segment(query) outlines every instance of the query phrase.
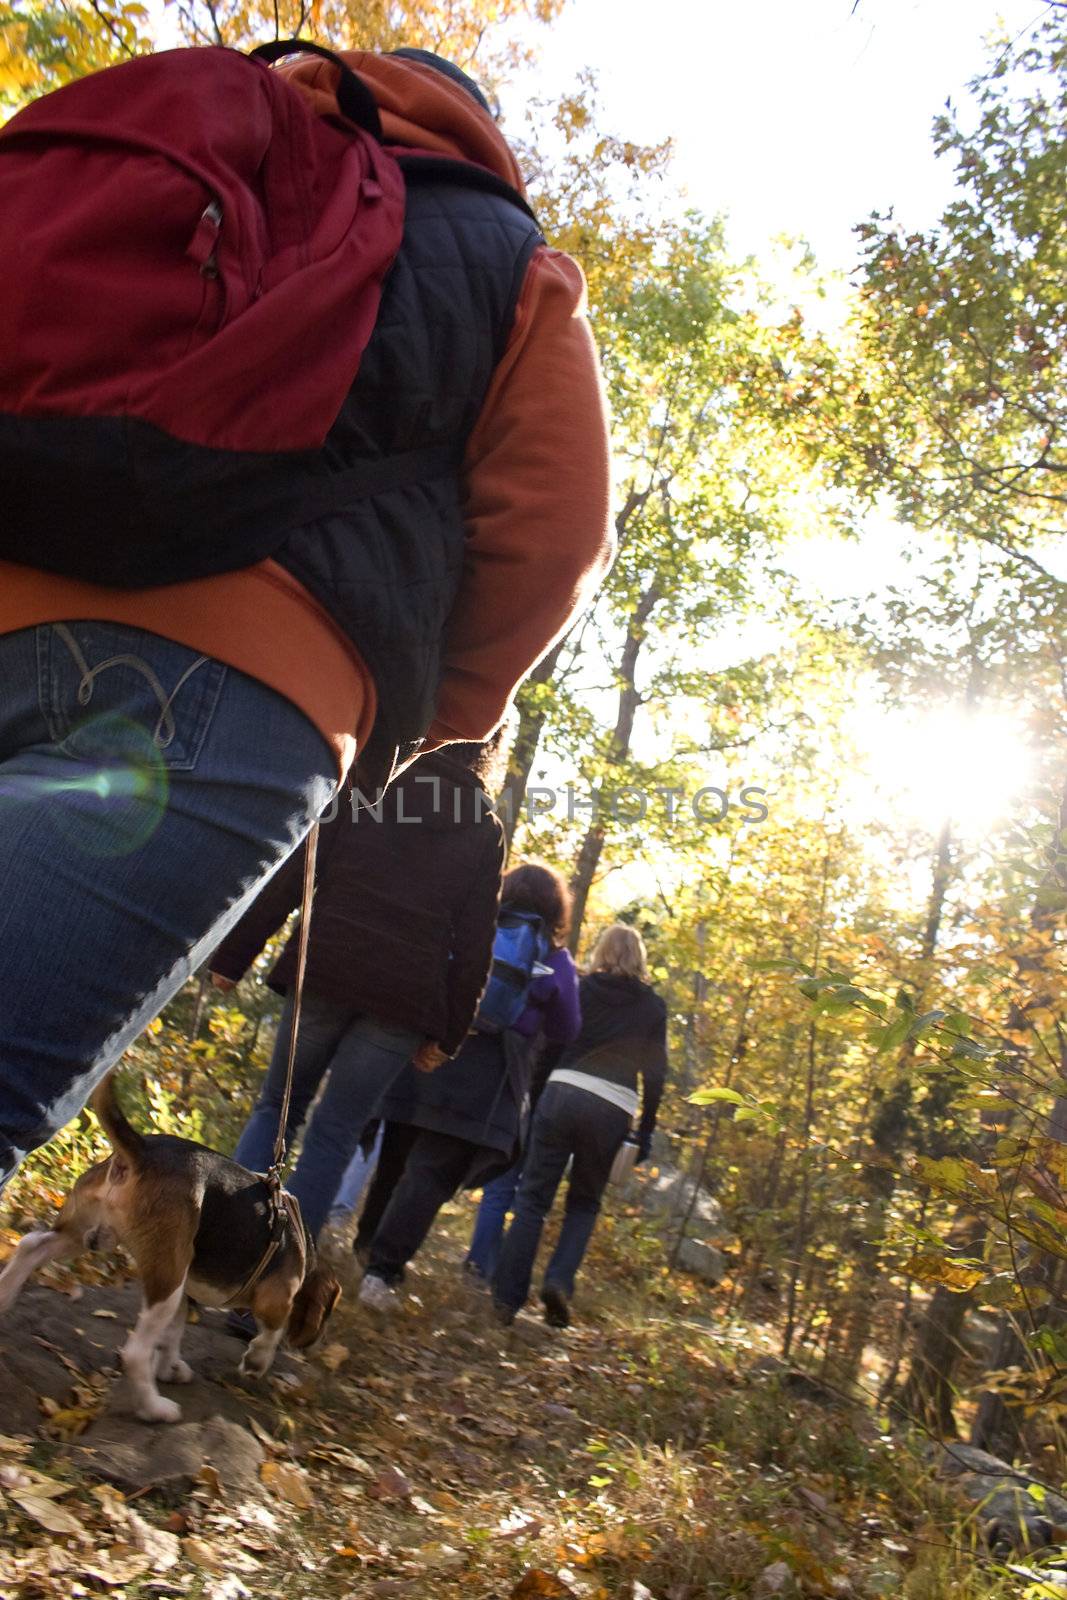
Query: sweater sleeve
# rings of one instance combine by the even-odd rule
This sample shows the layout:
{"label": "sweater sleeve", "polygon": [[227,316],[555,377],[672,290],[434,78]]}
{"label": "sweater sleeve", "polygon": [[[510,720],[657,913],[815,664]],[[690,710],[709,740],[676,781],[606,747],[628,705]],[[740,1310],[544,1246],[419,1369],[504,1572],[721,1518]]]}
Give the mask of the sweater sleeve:
{"label": "sweater sleeve", "polygon": [[593,596],[612,560],[614,547],[610,510],[610,448],[606,407],[595,346],[586,315],[584,279],[577,264],[561,253],[542,248],[535,253],[527,272],[508,347],[497,369],[468,445],[464,466],[465,561],[461,587],[447,628],[443,677],[427,745],[453,740],[482,740],[498,725],[519,683],[564,633]]}
{"label": "sweater sleeve", "polygon": [[494,817],[481,825],[482,845],[468,896],[454,917],[448,973],[447,996],[448,1018],[446,1036],[437,1042],[450,1056],[457,1051],[470,1029],[490,967],[501,883],[506,851],[503,829]]}
{"label": "sweater sleeve", "polygon": [[556,983],[544,1009],[543,1026],[546,1040],[549,1045],[564,1045],[576,1039],[581,1029],[581,1017],[577,970],[569,951],[563,948],[554,952],[549,962],[556,972]]}
{"label": "sweater sleeve", "polygon": [[641,1071],[642,1087],[642,1104],[640,1121],[638,1127],[638,1143],[646,1147],[651,1140],[665,1083],[667,1071],[667,1009],[662,1004],[650,1029]]}
{"label": "sweater sleeve", "polygon": [[275,872],[247,910],[219,945],[207,963],[209,971],[237,981],[241,978],[269,940],[302,901],[305,858],[305,850],[303,846],[297,848]]}

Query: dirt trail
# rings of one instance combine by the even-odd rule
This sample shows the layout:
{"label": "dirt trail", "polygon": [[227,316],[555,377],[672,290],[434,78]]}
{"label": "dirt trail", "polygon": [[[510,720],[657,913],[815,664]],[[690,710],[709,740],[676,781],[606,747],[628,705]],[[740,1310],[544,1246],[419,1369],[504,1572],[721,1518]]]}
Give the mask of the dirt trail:
{"label": "dirt trail", "polygon": [[[505,1600],[574,1595],[586,1600],[690,1600],[757,1593],[768,1569],[783,1558],[805,1574],[803,1594],[846,1596],[874,1592],[853,1586],[856,1506],[875,1495],[863,1482],[866,1446],[825,1409],[775,1393],[773,1384],[738,1369],[762,1348],[757,1332],[717,1328],[707,1291],[668,1283],[641,1263],[643,1223],[608,1220],[595,1248],[575,1327],[557,1334],[528,1312],[507,1332],[490,1319],[487,1296],[459,1270],[471,1205],[458,1202],[409,1279],[401,1309],[388,1323],[373,1319],[354,1302],[355,1278],[322,1346],[306,1358],[284,1356],[264,1386],[237,1378],[240,1347],[212,1312],[188,1332],[186,1350],[197,1381],[171,1391],[184,1407],[182,1424],[152,1429],[131,1418],[114,1360],[136,1305],[136,1285],[30,1288],[0,1330],[0,1596],[187,1595],[223,1600],[252,1596]],[[48,1506],[71,1518],[65,1533],[48,1527]],[[797,1493],[798,1473],[821,1510]]]}

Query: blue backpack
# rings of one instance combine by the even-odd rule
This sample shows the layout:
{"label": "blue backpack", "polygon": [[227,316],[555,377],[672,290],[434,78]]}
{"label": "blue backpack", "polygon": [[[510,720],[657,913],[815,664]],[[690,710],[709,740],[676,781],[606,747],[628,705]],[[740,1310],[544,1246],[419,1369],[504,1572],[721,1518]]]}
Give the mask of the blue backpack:
{"label": "blue backpack", "polygon": [[541,918],[535,914],[505,908],[500,914],[495,935],[489,978],[480,1002],[474,1025],[478,1032],[495,1034],[514,1025],[527,1005],[530,988],[535,977],[550,973],[553,969],[545,964],[551,948]]}

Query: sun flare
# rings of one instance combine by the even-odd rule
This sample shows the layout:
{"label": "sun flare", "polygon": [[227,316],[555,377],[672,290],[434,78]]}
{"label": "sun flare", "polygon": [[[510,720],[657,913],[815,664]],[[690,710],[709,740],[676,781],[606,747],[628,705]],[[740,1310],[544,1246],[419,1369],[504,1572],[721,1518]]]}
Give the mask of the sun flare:
{"label": "sun flare", "polygon": [[950,707],[913,716],[900,712],[882,713],[875,722],[864,719],[863,735],[870,777],[899,818],[912,820],[935,830],[949,820],[957,832],[976,836],[1005,818],[1032,776],[1033,755],[1018,718],[1005,711],[987,710],[970,713]]}

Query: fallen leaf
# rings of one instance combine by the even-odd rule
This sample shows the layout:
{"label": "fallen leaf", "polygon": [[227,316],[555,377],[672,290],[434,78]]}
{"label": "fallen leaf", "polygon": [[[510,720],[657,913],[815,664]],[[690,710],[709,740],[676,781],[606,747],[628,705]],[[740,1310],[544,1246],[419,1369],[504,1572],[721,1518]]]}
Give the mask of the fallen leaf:
{"label": "fallen leaf", "polygon": [[778,1561],[766,1567],[760,1575],[754,1590],[754,1594],[761,1597],[761,1600],[770,1600],[773,1596],[784,1595],[794,1591],[795,1587],[792,1570],[786,1562]]}
{"label": "fallen leaf", "polygon": [[206,1488],[213,1498],[224,1499],[224,1492],[222,1482],[217,1469],[209,1463],[203,1463],[197,1474],[197,1481]]}
{"label": "fallen leaf", "polygon": [[375,1469],[363,1458],[342,1446],[325,1446],[314,1449],[311,1454],[314,1458],[328,1461],[332,1464],[345,1468],[366,1477],[371,1478],[375,1477]]}
{"label": "fallen leaf", "polygon": [[56,1430],[63,1438],[72,1438],[82,1434],[98,1414],[97,1410],[81,1407],[72,1407],[56,1410],[49,1415],[48,1426],[50,1430]]}
{"label": "fallen leaf", "polygon": [[480,1419],[474,1419],[477,1425],[482,1431],[498,1437],[507,1438],[516,1438],[520,1431],[516,1425],[488,1416]]}
{"label": "fallen leaf", "polygon": [[212,1572],[219,1573],[225,1571],[226,1559],[224,1553],[217,1547],[194,1535],[190,1535],[180,1541],[182,1554],[187,1560]]}
{"label": "fallen leaf", "polygon": [[494,1539],[505,1541],[524,1539],[531,1540],[537,1537],[544,1525],[542,1521],[522,1512],[515,1512],[497,1526],[493,1533]]}
{"label": "fallen leaf", "polygon": [[205,1586],[204,1595],[206,1600],[244,1600],[251,1596],[251,1592],[245,1584],[232,1573],[228,1573],[216,1582],[210,1582]]}
{"label": "fallen leaf", "polygon": [[29,1440],[24,1440],[0,1434],[0,1452],[20,1456],[27,1454],[30,1448]]}
{"label": "fallen leaf", "polygon": [[391,1466],[387,1466],[380,1471],[372,1484],[368,1487],[367,1492],[372,1498],[383,1500],[392,1498],[407,1499],[411,1497],[413,1490],[409,1480],[397,1469]]}
{"label": "fallen leaf", "polygon": [[72,1513],[48,1499],[21,1490],[9,1491],[11,1499],[25,1514],[52,1533],[74,1535],[86,1541],[88,1536],[83,1524]]}
{"label": "fallen leaf", "polygon": [[111,1310],[102,1308],[94,1310],[91,1314],[95,1317],[101,1319],[114,1320],[118,1320],[117,1313]]}
{"label": "fallen leaf", "polygon": [[541,1569],[529,1569],[511,1591],[510,1600],[576,1600],[575,1591],[553,1574]]}
{"label": "fallen leaf", "polygon": [[178,1563],[181,1557],[181,1544],[175,1534],[150,1524],[134,1510],[126,1508],[124,1521],[127,1538],[134,1548],[148,1559],[152,1570],[157,1574],[167,1572]]}
{"label": "fallen leaf", "polygon": [[54,1355],[64,1366],[69,1372],[79,1379],[83,1377],[82,1371],[60,1346],[39,1335],[33,1335],[34,1342]]}
{"label": "fallen leaf", "polygon": [[151,1564],[144,1554],[134,1552],[127,1555],[117,1554],[113,1551],[100,1551],[95,1562],[80,1564],[77,1569],[80,1574],[112,1587],[121,1586],[142,1576],[151,1569]]}
{"label": "fallen leaf", "polygon": [[465,1565],[467,1560],[466,1554],[456,1548],[440,1542],[431,1542],[410,1552],[412,1559],[424,1566],[435,1568],[455,1568]]}
{"label": "fallen leaf", "polygon": [[318,1353],[318,1359],[331,1371],[337,1371],[350,1357],[350,1352],[347,1346],[339,1342],[334,1342],[323,1347]]}
{"label": "fallen leaf", "polygon": [[26,1493],[37,1499],[46,1500],[56,1499],[70,1492],[73,1486],[47,1477],[28,1467],[6,1467],[0,1467],[0,1486],[6,1489],[13,1494],[17,1491]]}
{"label": "fallen leaf", "polygon": [[287,1448],[271,1435],[254,1417],[250,1416],[248,1420],[248,1426],[262,1445],[273,1454],[280,1454]]}
{"label": "fallen leaf", "polygon": [[259,1554],[267,1553],[276,1549],[276,1541],[268,1538],[264,1534],[251,1530],[243,1530],[237,1535],[238,1541],[244,1549]]}
{"label": "fallen leaf", "polygon": [[314,1498],[306,1474],[296,1467],[282,1462],[266,1461],[260,1468],[260,1480],[274,1493],[301,1509],[308,1509],[314,1505]]}

